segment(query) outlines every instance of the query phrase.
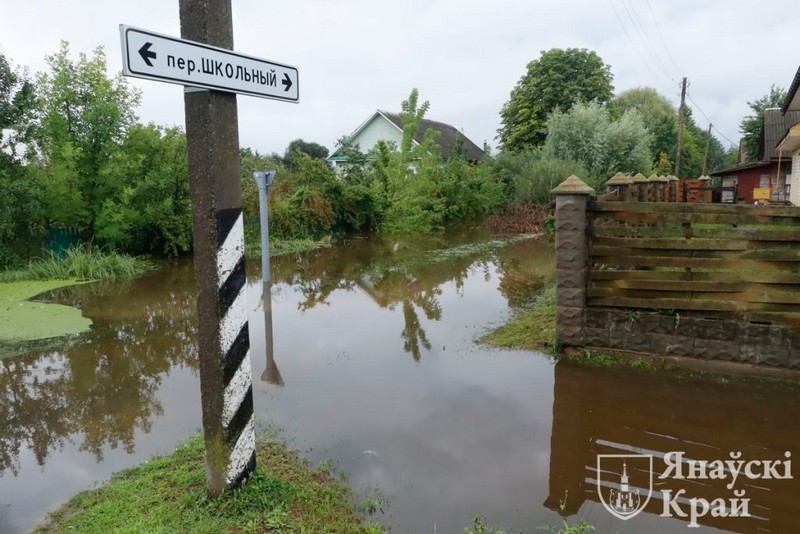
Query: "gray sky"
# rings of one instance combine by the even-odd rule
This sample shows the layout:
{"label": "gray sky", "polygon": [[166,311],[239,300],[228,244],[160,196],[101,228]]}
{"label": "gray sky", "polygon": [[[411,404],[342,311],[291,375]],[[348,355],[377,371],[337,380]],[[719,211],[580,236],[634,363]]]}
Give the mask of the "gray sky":
{"label": "gray sky", "polygon": [[[586,0],[536,1],[406,0],[398,3],[379,0],[311,0],[273,1],[233,0],[235,50],[300,68],[300,104],[239,96],[240,142],[261,152],[282,152],[293,138],[321,143],[332,150],[336,140],[354,129],[377,108],[396,111],[414,86],[432,104],[427,117],[455,125],[477,144],[488,141],[494,148],[500,110],[530,61],[549,48],[583,47],[596,51],[612,70],[616,92],[643,85],[651,86],[677,104],[681,76],[687,76],[694,115],[701,129],[709,125],[698,105],[721,133],[714,133],[726,145],[739,139],[738,124],[748,111],[747,102],[764,95],[772,83],[787,89],[800,63],[800,13],[795,0]],[[0,0],[0,50],[16,65],[29,67],[32,73],[46,69],[44,57],[57,51],[61,39],[69,41],[74,52],[89,52],[96,46],[104,46],[112,73],[121,70],[119,23],[179,37],[178,0],[100,1]],[[130,78],[131,84],[142,89],[142,104],[137,111],[141,121],[167,125],[184,125],[182,89],[175,85]]]}

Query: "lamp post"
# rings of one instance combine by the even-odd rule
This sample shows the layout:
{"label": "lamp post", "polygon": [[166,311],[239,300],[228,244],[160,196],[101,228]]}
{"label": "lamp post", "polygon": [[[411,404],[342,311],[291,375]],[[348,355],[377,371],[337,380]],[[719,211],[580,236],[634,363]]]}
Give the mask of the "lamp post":
{"label": "lamp post", "polygon": [[274,359],[274,345],[272,316],[270,258],[269,241],[268,214],[268,198],[269,190],[277,171],[258,171],[253,173],[253,177],[259,187],[259,195],[262,257],[262,278],[263,282],[262,301],[265,323],[265,347],[267,366],[261,377],[263,381],[279,386],[283,386],[283,381]]}
{"label": "lamp post", "polygon": [[259,189],[260,218],[261,234],[262,264],[262,279],[265,286],[271,282],[269,240],[268,215],[268,206],[267,201],[270,187],[277,172],[273,171],[259,171],[253,172],[253,177],[257,184]]}

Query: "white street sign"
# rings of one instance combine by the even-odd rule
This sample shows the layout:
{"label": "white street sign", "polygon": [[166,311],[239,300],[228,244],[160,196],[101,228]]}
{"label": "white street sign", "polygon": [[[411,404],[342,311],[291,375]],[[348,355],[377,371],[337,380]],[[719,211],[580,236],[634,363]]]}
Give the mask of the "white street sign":
{"label": "white street sign", "polygon": [[191,41],[175,38],[120,24],[124,75],[177,84],[274,99],[296,103],[299,99],[299,83],[298,68]]}

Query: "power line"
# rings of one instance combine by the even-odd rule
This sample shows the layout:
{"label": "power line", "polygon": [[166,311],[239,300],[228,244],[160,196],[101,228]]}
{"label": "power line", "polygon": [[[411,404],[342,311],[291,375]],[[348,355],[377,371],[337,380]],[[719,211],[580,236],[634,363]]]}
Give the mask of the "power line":
{"label": "power line", "polygon": [[729,138],[716,127],[708,116],[703,110],[693,99],[691,95],[687,92],[687,97],[696,109],[701,113],[708,123],[712,126],[713,130],[719,134],[723,138],[729,142],[732,146],[738,146],[738,143],[733,141]]}
{"label": "power line", "polygon": [[[634,50],[639,57],[642,62],[655,80],[658,76],[652,69],[649,62],[642,55],[637,44],[628,31],[624,23],[612,1],[613,0],[607,0],[612,9],[618,21],[624,32],[633,45]],[[661,85],[661,88],[664,89],[665,85]]]}
{"label": "power line", "polygon": [[681,72],[681,69],[677,65],[671,53],[658,23],[651,5],[650,0],[646,0],[652,18],[655,25],[663,46],[665,50],[670,61],[675,68],[677,72]]}
{"label": "power line", "polygon": [[635,30],[644,44],[646,50],[655,61],[656,65],[671,81],[675,81],[674,77],[670,74],[647,36],[647,32],[644,28],[640,20],[633,4],[628,0],[620,0],[625,11],[631,21]]}

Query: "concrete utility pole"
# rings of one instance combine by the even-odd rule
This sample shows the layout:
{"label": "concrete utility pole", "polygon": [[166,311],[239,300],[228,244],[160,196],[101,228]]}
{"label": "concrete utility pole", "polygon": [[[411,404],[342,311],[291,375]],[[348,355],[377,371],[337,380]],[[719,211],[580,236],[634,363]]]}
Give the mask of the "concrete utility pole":
{"label": "concrete utility pole", "polygon": [[680,170],[681,156],[683,141],[683,132],[685,116],[684,110],[687,82],[687,78],[683,76],[681,87],[681,95],[679,111],[679,119],[677,139],[677,144],[675,164],[675,175],[680,179]]}
{"label": "concrete utility pole", "polygon": [[707,134],[707,141],[705,149],[703,164],[701,176],[705,176],[706,174],[707,166],[707,162],[709,150],[710,145],[711,131],[713,124],[709,123]]}
{"label": "concrete utility pole", "polygon": [[[202,413],[206,452],[206,488],[209,498],[215,498],[228,489],[241,487],[255,470],[255,441],[250,351],[245,286],[244,240],[240,182],[237,98],[235,94],[187,87],[184,94],[191,194],[193,206],[194,263],[198,286],[199,348]],[[231,0],[180,0],[181,38],[226,49],[233,49]]]}

